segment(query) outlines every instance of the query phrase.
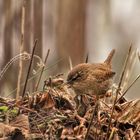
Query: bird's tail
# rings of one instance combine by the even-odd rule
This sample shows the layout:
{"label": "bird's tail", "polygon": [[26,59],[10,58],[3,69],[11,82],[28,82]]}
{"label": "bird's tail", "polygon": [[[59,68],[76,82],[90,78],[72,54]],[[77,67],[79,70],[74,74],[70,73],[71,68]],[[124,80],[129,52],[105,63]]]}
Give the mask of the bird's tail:
{"label": "bird's tail", "polygon": [[108,56],[104,62],[105,63],[109,65],[110,65],[115,52],[115,49],[111,50],[111,51]]}

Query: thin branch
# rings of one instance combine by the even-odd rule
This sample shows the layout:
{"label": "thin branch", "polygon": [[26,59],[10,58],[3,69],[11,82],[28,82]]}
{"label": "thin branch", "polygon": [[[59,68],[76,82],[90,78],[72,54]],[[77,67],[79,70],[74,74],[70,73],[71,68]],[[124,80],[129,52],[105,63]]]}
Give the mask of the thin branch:
{"label": "thin branch", "polygon": [[89,55],[88,52],[86,58],[85,63],[88,63],[89,57]]}
{"label": "thin branch", "polygon": [[96,111],[98,115],[99,102],[99,99],[97,99],[95,107],[92,112],[92,114],[90,122],[88,126],[87,131],[85,137],[85,139],[83,140],[88,140],[88,137],[92,123],[96,113]]}
{"label": "thin branch", "polygon": [[140,52],[138,50],[138,58],[140,62]]}
{"label": "thin branch", "polygon": [[[38,81],[36,85],[35,91],[37,91],[42,77],[43,72],[45,68],[45,65],[42,67],[42,68]],[[45,64],[46,64],[50,51],[50,49],[48,49],[46,57],[44,63]]]}
{"label": "thin branch", "polygon": [[133,139],[137,132],[140,127],[140,125],[139,123],[135,130],[133,135],[130,139],[130,140],[134,140]]}
{"label": "thin branch", "polygon": [[[63,60],[65,59],[63,58],[60,59],[55,62],[57,63],[55,63],[50,66],[46,68],[44,68],[44,72],[45,71],[52,68],[53,67],[57,65],[57,64]],[[35,75],[28,79],[30,80],[27,81],[30,81],[37,77],[40,73],[40,71],[35,74],[37,75]],[[16,93],[17,88],[16,88],[10,92],[6,97],[8,97],[14,93],[15,91]],[[24,85],[24,83],[23,83],[19,86],[23,87]]]}
{"label": "thin branch", "polygon": [[[21,19],[21,41],[20,50],[20,54],[23,52],[24,48],[24,43],[23,45],[24,41],[24,38],[25,34],[24,36],[25,27],[24,29],[25,25],[25,2],[27,1],[23,0],[22,12]],[[21,88],[20,90],[21,79],[22,80],[23,65],[22,58],[20,58],[19,65],[19,71],[18,78],[17,87],[16,100],[18,100]]]}
{"label": "thin branch", "polygon": [[124,79],[122,84],[121,87],[122,88],[121,90],[123,93],[128,86],[128,83],[130,82],[128,82],[130,78],[132,71],[136,62],[136,57],[137,59],[136,55],[137,57],[137,51],[138,53],[137,49],[134,49],[131,54],[130,59],[129,57],[129,61],[127,65],[128,65],[127,68],[126,72],[125,73]]}
{"label": "thin branch", "polygon": [[69,67],[71,71],[73,67],[71,57],[69,55]]}
{"label": "thin branch", "polygon": [[31,58],[28,70],[27,75],[25,82],[23,91],[22,96],[23,97],[24,97],[27,85],[30,72],[32,64],[34,53],[35,53],[35,49],[37,45],[38,40],[36,38],[32,52]]}
{"label": "thin branch", "polygon": [[124,76],[127,66],[130,56],[132,49],[132,43],[131,45],[128,52],[126,60],[124,66],[121,76],[118,87],[117,92],[119,92],[119,91],[121,87],[121,86]]}
{"label": "thin branch", "polygon": [[130,57],[130,55],[132,48],[132,44],[131,44],[128,52],[126,60],[124,66],[120,79],[119,84],[117,89],[115,98],[111,113],[111,114],[108,126],[107,135],[106,140],[108,138],[109,134],[109,132],[111,124],[114,111],[115,107],[118,97],[118,95],[119,95],[122,82],[126,69],[128,61]]}
{"label": "thin branch", "polygon": [[121,100],[128,91],[136,82],[140,77],[140,73],[136,78],[129,86],[120,97],[116,102],[117,103]]}

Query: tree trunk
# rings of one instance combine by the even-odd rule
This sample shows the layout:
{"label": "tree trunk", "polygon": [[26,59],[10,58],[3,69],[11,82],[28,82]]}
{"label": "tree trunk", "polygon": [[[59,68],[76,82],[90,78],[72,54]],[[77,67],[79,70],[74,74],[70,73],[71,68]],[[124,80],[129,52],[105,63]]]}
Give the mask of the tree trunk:
{"label": "tree trunk", "polygon": [[[4,41],[3,54],[4,52],[3,57],[4,55],[2,66],[2,68],[6,65],[11,58],[12,56],[12,27],[11,25],[13,24],[10,24],[11,20],[10,21],[11,17],[10,19],[11,13],[11,0],[6,0],[8,1],[3,1],[3,11],[5,19],[4,30],[4,36],[3,34],[4,38],[3,36]],[[0,86],[3,87],[4,87],[4,84],[7,84],[10,88],[13,84],[13,81],[12,76],[14,76],[10,74],[9,71],[10,70],[6,71],[6,76],[5,74],[3,78],[6,77],[6,80],[2,81],[0,81]],[[1,93],[5,93],[3,92],[1,91]],[[2,90],[1,88],[0,90]]]}
{"label": "tree trunk", "polygon": [[11,47],[12,42],[11,44],[12,40],[12,28],[10,23],[9,25],[10,21],[11,17],[10,19],[11,13],[11,0],[8,0],[4,2],[4,9],[3,7],[4,11],[5,19],[4,34],[4,59],[3,66],[10,60],[12,56],[12,51],[11,51],[12,49],[12,45]]}
{"label": "tree trunk", "polygon": [[[60,0],[57,4],[57,14],[56,33],[56,46],[58,51],[58,55],[61,57],[63,57],[70,56],[74,65],[80,63],[84,61],[83,56],[84,58],[85,44],[85,18],[86,4],[86,0],[78,0],[74,1],[70,0]],[[65,68],[64,61],[61,66],[61,67],[64,66]],[[65,61],[68,62],[68,59]]]}
{"label": "tree trunk", "polygon": [[37,49],[35,54],[40,55],[38,56],[42,57],[42,28],[43,24],[42,26],[43,21],[42,23],[43,19],[43,0],[37,0],[33,1],[34,3],[34,16],[33,25],[34,23],[33,28],[33,36],[34,40],[37,39],[38,39]]}
{"label": "tree trunk", "polygon": [[31,23],[32,25],[31,18],[31,3],[32,5],[31,0],[26,0],[25,7],[25,30],[24,43],[24,47],[25,51],[30,52],[30,47],[31,49],[30,45],[31,47]]}

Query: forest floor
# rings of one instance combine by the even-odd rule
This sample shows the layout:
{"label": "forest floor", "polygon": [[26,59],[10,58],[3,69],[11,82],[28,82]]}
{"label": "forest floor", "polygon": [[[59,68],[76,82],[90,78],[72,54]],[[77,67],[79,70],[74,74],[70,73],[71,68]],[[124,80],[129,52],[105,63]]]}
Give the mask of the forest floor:
{"label": "forest floor", "polygon": [[38,91],[22,98],[18,100],[5,98],[0,97],[0,139],[7,140],[11,139],[14,140],[22,140],[26,139],[33,140],[39,139],[46,140],[101,140],[119,140],[123,139],[130,140],[136,140],[140,139],[140,126],[139,128],[140,120],[140,100],[127,101],[123,98],[114,104],[115,96],[113,95],[116,91],[115,88],[111,90],[107,96],[100,99],[96,101],[96,97],[90,97],[82,95],[78,96],[75,96],[68,86],[64,84],[64,80],[60,77],[55,77],[50,80],[50,79],[45,82],[45,85],[42,91]]}

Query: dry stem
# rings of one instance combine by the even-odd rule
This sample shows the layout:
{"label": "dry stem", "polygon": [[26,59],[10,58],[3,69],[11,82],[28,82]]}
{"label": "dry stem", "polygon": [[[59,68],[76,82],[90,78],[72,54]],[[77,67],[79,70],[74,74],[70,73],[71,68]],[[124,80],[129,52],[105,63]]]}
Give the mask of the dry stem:
{"label": "dry stem", "polygon": [[[20,53],[22,53],[24,49],[24,44],[23,46],[24,40],[24,32],[25,28],[24,30],[25,24],[25,0],[23,0],[22,12],[21,23],[21,42],[20,49]],[[22,78],[23,67],[22,58],[20,58],[19,65],[19,71],[18,78],[17,87],[16,100],[18,100],[20,92],[21,88],[20,90],[21,79],[22,81],[21,77]]]}

